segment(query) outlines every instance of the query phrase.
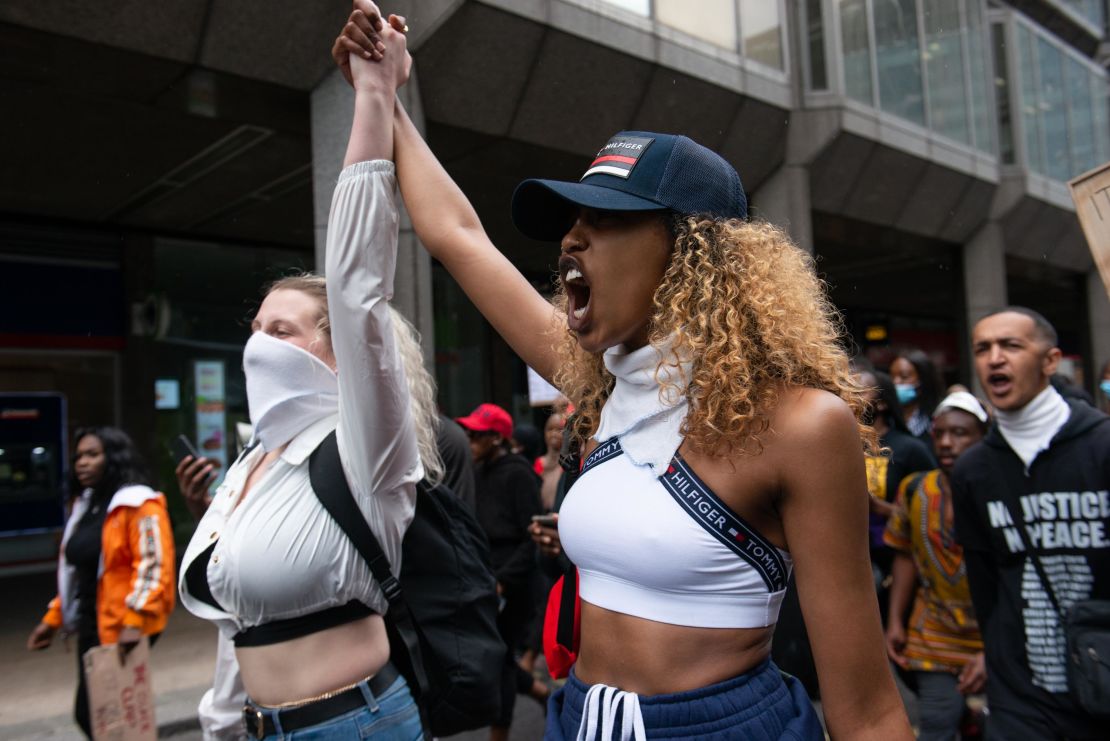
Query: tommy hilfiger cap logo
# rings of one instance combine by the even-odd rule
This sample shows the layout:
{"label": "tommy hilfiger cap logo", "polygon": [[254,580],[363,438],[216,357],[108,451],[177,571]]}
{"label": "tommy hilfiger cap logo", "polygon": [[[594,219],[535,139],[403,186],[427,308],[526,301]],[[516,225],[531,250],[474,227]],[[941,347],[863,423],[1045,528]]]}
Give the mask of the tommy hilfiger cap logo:
{"label": "tommy hilfiger cap logo", "polygon": [[601,174],[611,175],[627,179],[643,154],[655,140],[654,138],[622,135],[618,135],[611,138],[604,147],[600,150],[580,181],[592,175]]}

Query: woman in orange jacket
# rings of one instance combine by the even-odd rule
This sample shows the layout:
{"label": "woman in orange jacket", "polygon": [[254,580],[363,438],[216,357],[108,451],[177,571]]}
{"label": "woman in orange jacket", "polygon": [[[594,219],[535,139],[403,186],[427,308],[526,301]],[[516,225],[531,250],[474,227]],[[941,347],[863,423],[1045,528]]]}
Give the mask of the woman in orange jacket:
{"label": "woman in orange jacket", "polygon": [[133,442],[124,431],[111,427],[79,429],[72,471],[79,495],[73,501],[63,535],[58,565],[58,594],[27,641],[29,650],[47,649],[60,628],[64,635],[77,634],[78,682],[74,714],[79,727],[92,738],[82,659],[86,650],[101,644],[117,644],[125,654],[145,635],[156,637],[164,628],[175,601],[175,566],[174,545],[165,497],[150,487]]}

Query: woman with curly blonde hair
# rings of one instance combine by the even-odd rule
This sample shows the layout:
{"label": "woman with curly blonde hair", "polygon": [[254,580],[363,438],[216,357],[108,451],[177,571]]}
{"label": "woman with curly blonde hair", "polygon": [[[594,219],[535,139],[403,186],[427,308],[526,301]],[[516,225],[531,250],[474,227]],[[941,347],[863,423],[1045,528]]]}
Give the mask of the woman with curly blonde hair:
{"label": "woman with curly blonde hair", "polygon": [[[392,135],[400,188],[418,236],[521,358],[569,397],[576,409],[573,432],[584,444],[585,462],[559,513],[558,532],[566,554],[578,568],[581,603],[580,648],[568,681],[550,700],[545,738],[822,739],[822,728],[800,682],[782,675],[770,660],[771,639],[789,575],[795,575],[821,684],[825,719],[833,738],[913,739],[888,667],[868,556],[868,500],[862,453],[874,437],[861,422],[861,389],[851,378],[836,319],[808,257],[771,225],[747,222],[747,200],[736,171],[719,156],[685,137],[638,131],[620,132],[604,145],[578,182],[527,180],[513,194],[513,221],[526,236],[559,243],[560,293],[553,308],[489,240],[475,212],[397,104]],[[332,49],[337,61],[370,51],[358,9]]]}

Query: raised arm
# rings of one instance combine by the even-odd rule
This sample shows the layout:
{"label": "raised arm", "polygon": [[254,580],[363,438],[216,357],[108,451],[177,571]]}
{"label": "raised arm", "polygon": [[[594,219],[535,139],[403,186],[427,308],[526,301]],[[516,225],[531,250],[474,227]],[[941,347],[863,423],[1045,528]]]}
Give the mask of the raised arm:
{"label": "raised arm", "polygon": [[388,27],[382,29],[384,59],[376,62],[353,56],[350,64],[356,89],[355,110],[344,169],[335,188],[328,224],[326,256],[327,289],[333,348],[337,363],[340,401],[338,436],[340,454],[348,481],[356,495],[364,496],[396,490],[402,483],[414,483],[422,476],[406,378],[396,346],[387,302],[392,297],[398,234],[398,219],[392,151],[392,124],[395,89],[407,76],[408,66],[404,35]]}
{"label": "raised arm", "polygon": [[780,510],[789,549],[794,560],[796,583],[820,681],[825,717],[831,738],[889,740],[914,738],[888,667],[868,554],[868,503],[862,451],[854,417],[848,406],[829,393],[806,388],[776,420],[778,468],[782,471]]}
{"label": "raised arm", "polygon": [[399,181],[405,204],[419,238],[430,253],[444,265],[479,310],[522,359],[548,381],[552,379],[557,360],[552,348],[552,331],[565,326],[565,320],[528,282],[515,266],[490,241],[473,207],[430,150],[402,107],[397,105],[395,142]]}
{"label": "raised arm", "polygon": [[[490,241],[473,207],[430,150],[399,103],[396,108],[394,137],[395,157],[400,188],[415,230],[426,249],[444,265],[478,309],[523,360],[549,382],[556,367],[557,359],[551,348],[553,330],[562,330],[566,322]],[[373,22],[377,9],[367,0],[354,0],[355,10],[333,48],[333,55],[341,70],[349,52],[351,60],[373,58],[377,45],[374,34],[383,24]]]}

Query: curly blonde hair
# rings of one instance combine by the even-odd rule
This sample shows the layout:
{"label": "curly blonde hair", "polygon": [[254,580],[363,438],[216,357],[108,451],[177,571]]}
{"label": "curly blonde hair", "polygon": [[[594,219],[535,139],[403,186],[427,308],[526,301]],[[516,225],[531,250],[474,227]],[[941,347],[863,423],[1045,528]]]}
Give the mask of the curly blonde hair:
{"label": "curly blonde hair", "polygon": [[[866,403],[862,388],[850,370],[840,317],[827,297],[825,284],[817,277],[812,257],[795,245],[783,230],[763,221],[747,222],[675,215],[670,223],[675,242],[672,258],[654,295],[648,342],[664,348],[673,336],[670,353],[660,363],[660,368],[686,357],[694,360],[688,377],[660,386],[664,398],[685,394],[689,407],[681,432],[696,450],[719,456],[762,451],[762,439],[783,391],[792,387],[821,388],[843,399],[854,411],[863,448],[869,452],[878,448],[874,431],[861,420]],[[574,434],[582,443],[598,428],[601,409],[613,388],[614,378],[604,367],[601,354],[586,353],[569,330],[557,336],[555,348],[562,358],[554,383],[575,404]],[[554,302],[561,315],[565,315],[567,295],[560,283]]]}

